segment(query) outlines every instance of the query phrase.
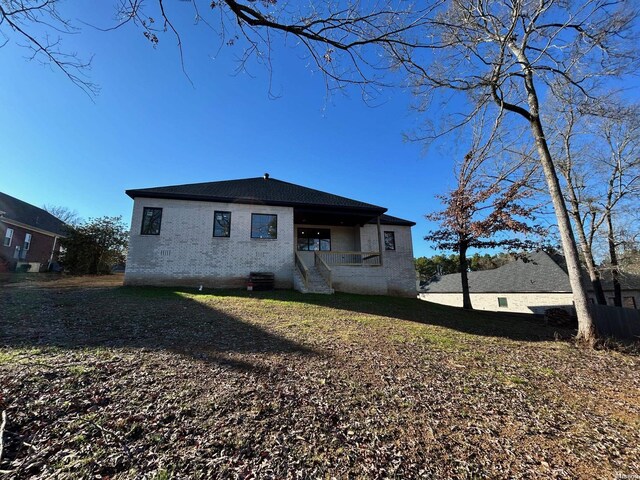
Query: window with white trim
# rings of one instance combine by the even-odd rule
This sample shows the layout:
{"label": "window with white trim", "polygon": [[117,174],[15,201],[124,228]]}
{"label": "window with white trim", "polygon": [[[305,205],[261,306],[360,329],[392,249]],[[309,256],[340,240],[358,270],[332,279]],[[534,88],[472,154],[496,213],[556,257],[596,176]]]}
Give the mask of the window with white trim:
{"label": "window with white trim", "polygon": [[12,238],[13,238],[14,230],[11,228],[7,228],[4,239],[3,245],[6,247],[7,247],[11,246]]}
{"label": "window with white trim", "polygon": [[25,236],[24,244],[23,245],[23,249],[24,251],[28,251],[30,248],[30,246],[32,238],[32,234],[28,233],[26,233]]}

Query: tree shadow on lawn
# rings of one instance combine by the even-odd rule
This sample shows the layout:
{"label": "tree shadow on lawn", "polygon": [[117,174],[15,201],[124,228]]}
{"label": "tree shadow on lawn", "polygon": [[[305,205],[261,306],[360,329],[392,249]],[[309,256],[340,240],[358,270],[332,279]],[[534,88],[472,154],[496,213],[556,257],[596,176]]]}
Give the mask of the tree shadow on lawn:
{"label": "tree shadow on lawn", "polygon": [[[527,341],[532,342],[553,340],[559,338],[568,339],[575,335],[575,330],[548,325],[541,319],[529,314],[484,311],[480,310],[467,311],[463,309],[424,301],[416,298],[408,298],[337,293],[333,295],[303,294],[293,291],[258,292],[254,294],[265,298],[309,304],[347,311],[408,321],[422,324],[442,327],[464,333],[481,336],[505,338],[518,341]],[[246,292],[238,291],[234,295],[247,296]],[[224,295],[233,294],[220,292]]]}
{"label": "tree shadow on lawn", "polygon": [[122,288],[45,290],[17,289],[0,295],[0,310],[4,318],[0,322],[0,346],[22,347],[53,347],[65,349],[106,348],[125,348],[172,351],[202,361],[214,363],[245,371],[260,369],[259,364],[246,359],[254,354],[290,354],[306,356],[324,355],[312,349],[280,336],[216,308],[193,300],[172,288]]}

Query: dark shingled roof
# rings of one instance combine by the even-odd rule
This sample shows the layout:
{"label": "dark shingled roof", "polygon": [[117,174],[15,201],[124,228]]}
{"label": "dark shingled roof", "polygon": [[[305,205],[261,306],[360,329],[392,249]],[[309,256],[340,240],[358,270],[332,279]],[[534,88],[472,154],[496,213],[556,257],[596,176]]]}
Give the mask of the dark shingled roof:
{"label": "dark shingled roof", "polygon": [[[623,290],[640,290],[640,275],[624,272],[620,272],[619,281]],[[607,291],[613,291],[613,287],[612,272],[609,270],[605,270],[600,273],[601,282],[604,290]],[[587,285],[589,290],[593,290],[591,283],[585,273],[585,282]]]}
{"label": "dark shingled roof", "polygon": [[[389,215],[384,214],[380,216],[380,223],[383,225],[411,226],[417,225],[415,224],[417,223]],[[367,223],[373,224],[377,224],[376,219],[372,219]]]}
{"label": "dark shingled roof", "polygon": [[0,192],[0,215],[5,218],[45,231],[60,235],[64,235],[64,230],[65,224],[60,220],[46,211],[40,208],[8,195]]}
{"label": "dark shingled roof", "polygon": [[257,177],[244,179],[191,184],[128,190],[125,193],[132,198],[141,197],[192,200],[237,203],[308,207],[320,207],[341,209],[360,210],[379,215],[386,211],[386,208],[293,184],[272,178]]}
{"label": "dark shingled roof", "polygon": [[[571,292],[568,274],[546,253],[542,251],[528,254],[526,262],[519,259],[495,269],[468,273],[470,293],[522,293],[555,292]],[[442,276],[426,285],[421,291],[428,293],[462,293],[460,273]]]}

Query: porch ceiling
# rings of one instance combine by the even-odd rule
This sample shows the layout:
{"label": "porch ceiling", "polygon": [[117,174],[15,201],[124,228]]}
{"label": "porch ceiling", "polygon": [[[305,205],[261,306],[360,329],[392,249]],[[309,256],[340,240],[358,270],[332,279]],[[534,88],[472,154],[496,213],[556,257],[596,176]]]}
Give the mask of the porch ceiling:
{"label": "porch ceiling", "polygon": [[372,211],[336,210],[306,208],[302,209],[298,208],[294,208],[294,224],[318,225],[349,226],[364,225],[384,212]]}

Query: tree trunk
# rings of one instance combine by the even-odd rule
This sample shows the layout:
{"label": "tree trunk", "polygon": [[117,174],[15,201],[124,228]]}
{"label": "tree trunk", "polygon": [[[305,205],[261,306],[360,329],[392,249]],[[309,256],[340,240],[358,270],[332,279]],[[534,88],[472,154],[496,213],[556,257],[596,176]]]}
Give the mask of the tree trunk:
{"label": "tree trunk", "polygon": [[92,250],[92,254],[90,263],[89,268],[89,274],[94,274],[94,275],[98,273],[99,262],[100,258],[100,251],[94,247]]}
{"label": "tree trunk", "polygon": [[577,231],[580,248],[582,251],[585,264],[596,298],[597,303],[601,305],[606,305],[606,300],[599,275],[594,262],[592,249],[586,237],[584,229],[584,224],[580,215],[579,204],[569,172],[562,171],[563,175],[567,183],[567,190],[569,195],[569,199],[571,207],[569,213],[575,224]]}
{"label": "tree trunk", "polygon": [[97,267],[98,263],[97,259],[97,255],[94,254],[91,259],[90,266],[89,264],[89,269],[88,273],[93,275],[97,274]]}
{"label": "tree trunk", "polygon": [[466,256],[467,246],[461,243],[459,251],[459,270],[461,274],[462,289],[463,301],[463,308],[467,310],[473,310],[470,295],[468,279],[468,264]]}
{"label": "tree trunk", "polygon": [[590,280],[596,297],[596,302],[601,305],[606,305],[606,299],[599,274],[595,269],[593,274],[592,271],[589,271]]}
{"label": "tree trunk", "polygon": [[518,60],[524,75],[524,82],[527,93],[528,112],[524,112],[522,108],[511,106],[512,111],[517,111],[528,120],[544,172],[551,199],[555,212],[570,283],[572,289],[574,304],[578,321],[578,332],[577,339],[591,345],[596,341],[596,329],[584,287],[582,283],[579,257],[571,225],[553,160],[550,153],[539,114],[539,102],[533,79],[533,71],[525,53],[512,42],[508,46]]}
{"label": "tree trunk", "polygon": [[596,332],[586,293],[582,283],[579,257],[571,225],[559,182],[539,117],[532,114],[530,121],[532,131],[540,158],[557,220],[564,255],[566,263],[578,321],[578,339],[591,344],[595,341]]}
{"label": "tree trunk", "polygon": [[610,258],[612,278],[614,293],[614,305],[618,307],[622,307],[622,297],[621,286],[619,280],[619,266],[617,256],[614,234],[611,210],[607,208],[606,214],[606,218],[608,230],[608,243]]}

